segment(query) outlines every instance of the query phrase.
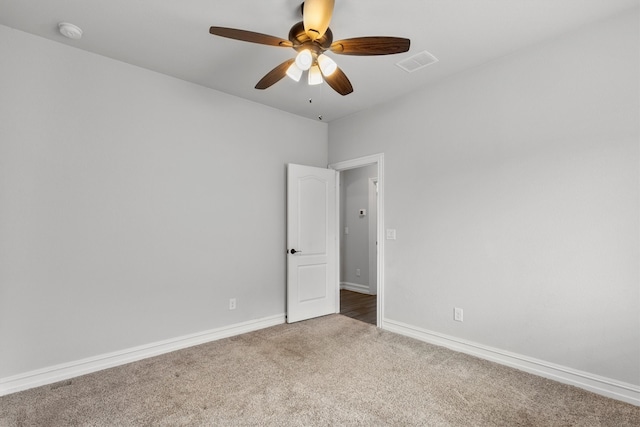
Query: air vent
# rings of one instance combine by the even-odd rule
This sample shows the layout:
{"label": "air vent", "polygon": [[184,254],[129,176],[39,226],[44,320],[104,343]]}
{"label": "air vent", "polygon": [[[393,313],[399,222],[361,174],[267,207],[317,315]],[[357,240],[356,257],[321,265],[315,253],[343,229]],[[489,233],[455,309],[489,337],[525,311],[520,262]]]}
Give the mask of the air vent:
{"label": "air vent", "polygon": [[395,64],[404,70],[410,73],[414,72],[418,70],[434,63],[438,62],[438,59],[433,55],[427,51],[423,51],[411,57],[401,61]]}

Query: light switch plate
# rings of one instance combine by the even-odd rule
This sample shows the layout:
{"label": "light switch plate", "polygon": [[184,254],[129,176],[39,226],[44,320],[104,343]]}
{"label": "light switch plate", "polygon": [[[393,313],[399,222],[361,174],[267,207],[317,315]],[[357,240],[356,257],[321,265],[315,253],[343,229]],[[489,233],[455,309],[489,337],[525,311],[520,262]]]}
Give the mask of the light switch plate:
{"label": "light switch plate", "polygon": [[386,239],[389,240],[396,240],[396,229],[387,229],[386,232]]}

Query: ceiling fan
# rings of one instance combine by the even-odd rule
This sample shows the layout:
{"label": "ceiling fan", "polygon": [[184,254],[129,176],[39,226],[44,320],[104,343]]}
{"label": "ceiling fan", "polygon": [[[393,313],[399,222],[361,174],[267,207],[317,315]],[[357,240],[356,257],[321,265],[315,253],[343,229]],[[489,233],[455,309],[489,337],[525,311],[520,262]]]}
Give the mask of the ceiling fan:
{"label": "ceiling fan", "polygon": [[293,48],[298,53],[296,57],[283,62],[265,75],[256,85],[256,89],[266,89],[281,80],[286,75],[298,82],[304,71],[308,71],[308,81],[310,85],[321,84],[324,78],[331,88],[343,96],[353,92],[353,88],[348,78],[332,59],[324,53],[328,50],[335,54],[365,56],[396,54],[408,51],[410,46],[410,40],[405,38],[377,36],[360,37],[334,41],[332,32],[329,26],[333,11],[335,0],[305,0],[302,5],[303,21],[297,23],[289,30],[288,41],[277,37],[245,30],[214,26],[210,27],[210,33],[219,36],[249,42],[272,46]]}

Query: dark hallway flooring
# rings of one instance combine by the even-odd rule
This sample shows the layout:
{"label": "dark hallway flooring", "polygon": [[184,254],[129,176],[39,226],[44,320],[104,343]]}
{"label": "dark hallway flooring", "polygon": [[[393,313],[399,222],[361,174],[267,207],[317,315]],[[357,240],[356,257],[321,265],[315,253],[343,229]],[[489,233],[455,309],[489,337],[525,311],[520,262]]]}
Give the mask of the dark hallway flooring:
{"label": "dark hallway flooring", "polygon": [[351,318],[375,325],[377,324],[377,295],[371,295],[345,290],[340,290],[340,313]]}

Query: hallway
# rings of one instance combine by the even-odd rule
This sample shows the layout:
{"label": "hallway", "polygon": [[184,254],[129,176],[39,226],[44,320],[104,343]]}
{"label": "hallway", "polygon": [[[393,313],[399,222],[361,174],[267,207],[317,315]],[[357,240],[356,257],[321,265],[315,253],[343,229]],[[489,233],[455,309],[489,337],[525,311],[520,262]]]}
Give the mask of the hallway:
{"label": "hallway", "polygon": [[377,324],[377,296],[350,291],[342,289],[340,292],[340,313],[351,318],[375,325]]}

